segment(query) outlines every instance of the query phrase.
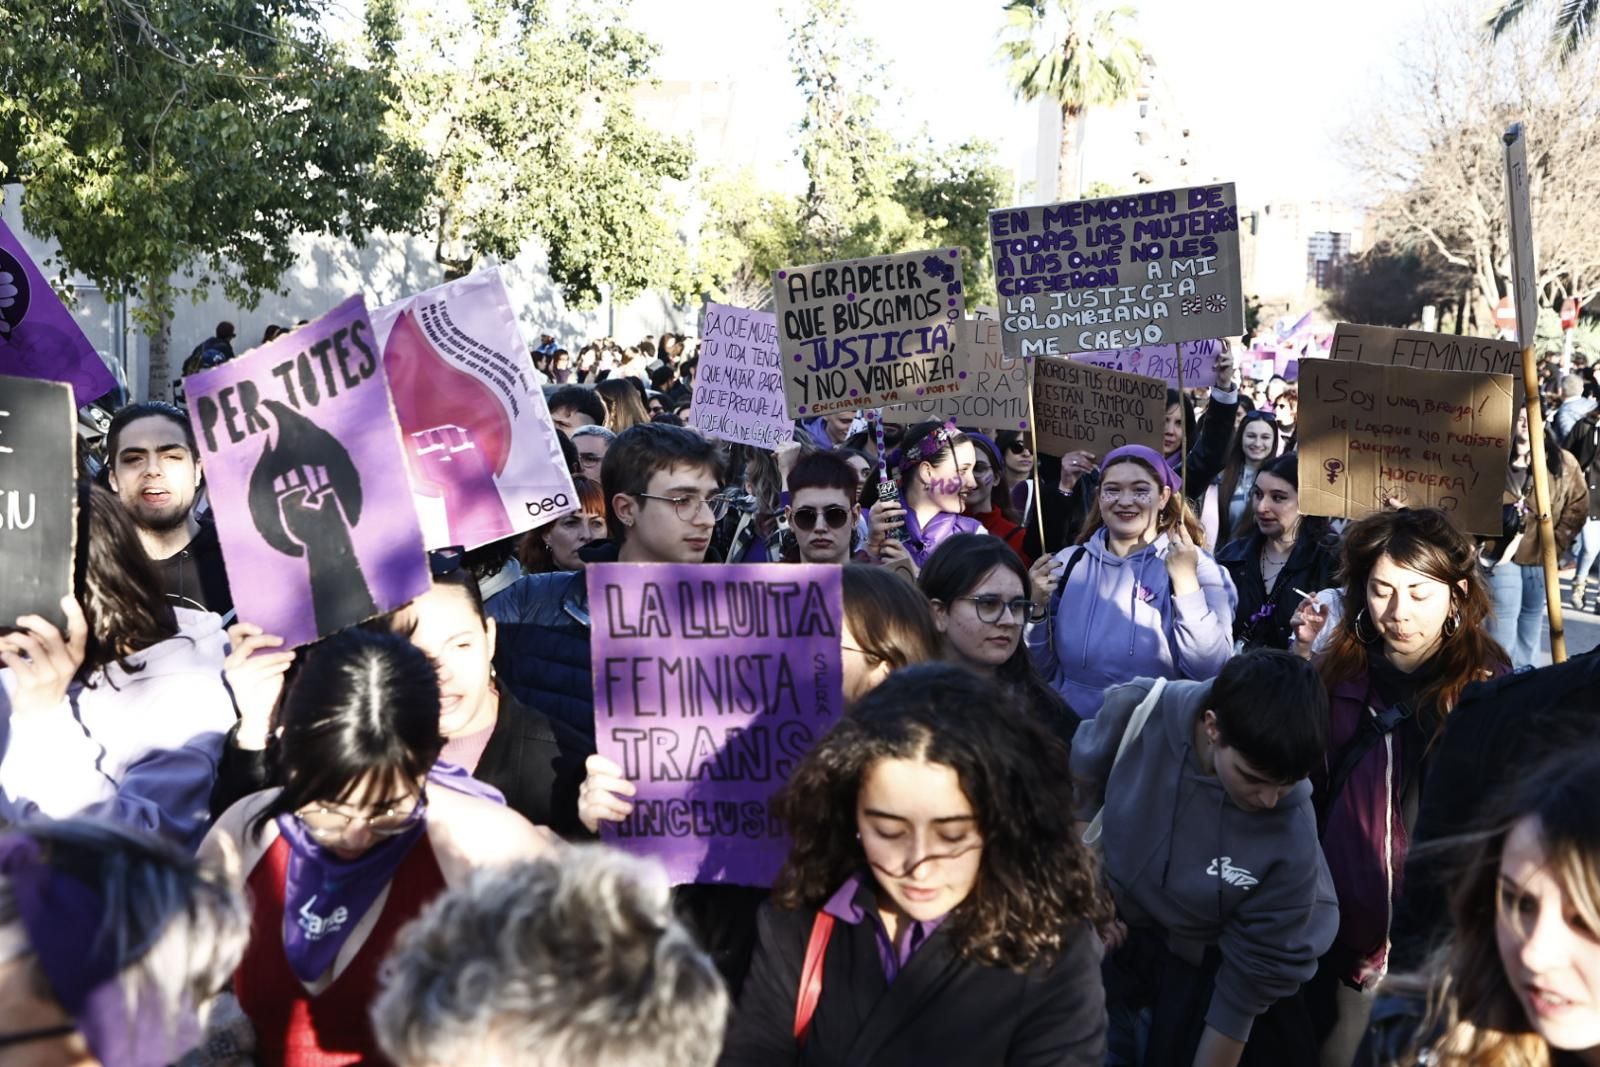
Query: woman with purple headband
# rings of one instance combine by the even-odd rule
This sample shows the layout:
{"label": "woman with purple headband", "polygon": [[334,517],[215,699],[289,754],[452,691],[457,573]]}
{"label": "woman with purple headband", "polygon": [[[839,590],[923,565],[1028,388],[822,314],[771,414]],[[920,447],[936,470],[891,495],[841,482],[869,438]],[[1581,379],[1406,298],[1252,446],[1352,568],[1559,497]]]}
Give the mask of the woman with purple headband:
{"label": "woman with purple headband", "polygon": [[1040,671],[1080,716],[1088,720],[1098,713],[1106,688],[1141,678],[1205,680],[1216,676],[1232,653],[1232,627],[1237,595],[1229,575],[1199,546],[1204,533],[1182,493],[1178,476],[1158,452],[1142,445],[1126,445],[1107,453],[1097,493],[1078,544],[1057,554],[1053,567],[1035,566],[1034,599],[1049,604],[1046,622],[1031,629],[1027,645]]}
{"label": "woman with purple headband", "polygon": [[[984,526],[975,518],[962,514],[967,496],[977,487],[973,474],[975,451],[973,443],[954,424],[926,421],[908,429],[901,447],[888,454],[888,470],[898,474],[903,508],[876,509],[868,545],[875,555],[885,536],[901,536],[912,560],[919,568],[939,544],[954,534],[984,532]],[[869,506],[878,500],[873,488],[869,487],[866,502]]]}

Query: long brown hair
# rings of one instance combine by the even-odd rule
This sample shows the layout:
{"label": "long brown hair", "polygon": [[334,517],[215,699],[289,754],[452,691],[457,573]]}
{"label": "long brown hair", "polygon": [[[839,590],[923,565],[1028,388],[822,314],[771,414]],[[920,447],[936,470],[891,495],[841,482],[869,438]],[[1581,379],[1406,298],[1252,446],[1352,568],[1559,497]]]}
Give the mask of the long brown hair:
{"label": "long brown hair", "polygon": [[1272,412],[1253,411],[1246,414],[1236,429],[1225,465],[1217,483],[1218,532],[1216,544],[1218,548],[1230,540],[1246,535],[1254,526],[1253,508],[1248,500],[1238,524],[1230,530],[1225,529],[1229,506],[1247,462],[1243,449],[1243,433],[1254,422],[1263,422],[1272,429],[1273,449],[1257,468],[1258,474],[1278,453],[1280,430]]}
{"label": "long brown hair", "polygon": [[[1454,856],[1455,889],[1450,901],[1452,932],[1421,975],[1396,976],[1387,987],[1405,993],[1427,992],[1427,1020],[1418,1030],[1418,1041],[1432,1041],[1430,1063],[1445,1067],[1544,1067],[1552,1061],[1549,1046],[1531,1027],[1517,994],[1508,980],[1497,944],[1497,924],[1507,905],[1501,898],[1499,877],[1505,842],[1515,827],[1527,819],[1536,819],[1549,870],[1562,885],[1580,919],[1591,930],[1600,929],[1600,823],[1592,817],[1600,807],[1600,747],[1591,744],[1573,753],[1563,753],[1532,771],[1488,805],[1480,831],[1428,846]],[[1412,1048],[1401,1063],[1418,1063],[1422,1048]]]}
{"label": "long brown hair", "polygon": [[1369,643],[1358,634],[1358,620],[1365,617],[1367,583],[1378,561],[1386,555],[1397,564],[1447,585],[1457,623],[1451,634],[1443,637],[1433,658],[1441,667],[1436,678],[1418,693],[1419,710],[1432,719],[1424,724],[1434,737],[1467,685],[1489,676],[1498,668],[1509,666],[1509,656],[1489,634],[1486,623],[1492,607],[1477,562],[1476,545],[1436,508],[1379,511],[1354,523],[1345,532],[1341,546],[1339,571],[1345,610],[1320,669],[1328,688],[1368,672],[1370,655],[1382,653],[1381,640]]}
{"label": "long brown hair", "polygon": [[1088,921],[1098,926],[1112,917],[1092,853],[1083,845],[1073,825],[1071,776],[1061,773],[1066,748],[1041,725],[1009,705],[995,683],[953,664],[924,664],[896,672],[867,696],[810,749],[772,804],[793,838],[790,853],[773,887],[774,904],[787,909],[819,908],[850,876],[870,870],[857,830],[857,798],[867,774],[880,759],[923,760],[953,768],[977,819],[983,849],[977,881],[969,895],[949,915],[948,926],[955,951],[962,959],[1021,972],[1054,961]]}
{"label": "long brown hair", "polygon": [[611,377],[597,384],[594,391],[605,401],[607,415],[604,423],[605,427],[619,433],[641,423],[648,423],[650,419],[640,391],[630,381],[620,377]]}
{"label": "long brown hair", "polygon": [[166,598],[158,571],[145,552],[132,519],[119,500],[106,489],[81,481],[79,485],[79,531],[78,568],[75,585],[88,628],[85,657],[79,676],[86,678],[97,670],[114,663],[130,673],[141,668],[128,658],[178,634],[177,620],[170,601]]}
{"label": "long brown hair", "polygon": [[[1168,532],[1182,522],[1195,544],[1204,544],[1204,530],[1199,518],[1189,504],[1181,490],[1175,490],[1157,518],[1157,534]],[[1086,543],[1104,525],[1098,490],[1093,498],[1081,532],[1077,540],[1078,544]],[[1116,459],[1112,466],[1128,463],[1135,464],[1148,473],[1157,486],[1164,486],[1163,479],[1150,463],[1134,456],[1123,456]]]}

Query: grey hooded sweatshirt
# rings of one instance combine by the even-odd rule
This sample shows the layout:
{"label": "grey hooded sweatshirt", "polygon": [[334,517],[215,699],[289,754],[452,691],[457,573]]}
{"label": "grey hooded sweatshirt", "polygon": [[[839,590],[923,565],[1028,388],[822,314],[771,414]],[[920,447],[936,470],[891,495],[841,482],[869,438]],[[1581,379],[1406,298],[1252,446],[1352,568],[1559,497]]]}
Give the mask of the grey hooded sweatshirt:
{"label": "grey hooded sweatshirt", "polygon": [[1217,945],[1222,959],[1205,1022],[1224,1035],[1245,1042],[1257,1015],[1308,980],[1337,933],[1339,918],[1333,884],[1319,843],[1309,781],[1302,780],[1271,810],[1246,812],[1232,803],[1218,778],[1203,773],[1192,745],[1194,723],[1208,706],[1211,682],[1170,681],[1158,705],[1113,772],[1114,757],[1133,711],[1152,689],[1151,678],[1110,688],[1098,717],[1083,722],[1074,738],[1070,767],[1076,783],[1076,815],[1085,822],[1104,806],[1102,847],[1105,867],[1119,916],[1131,926],[1161,927],[1174,951],[1195,963],[1206,946]]}

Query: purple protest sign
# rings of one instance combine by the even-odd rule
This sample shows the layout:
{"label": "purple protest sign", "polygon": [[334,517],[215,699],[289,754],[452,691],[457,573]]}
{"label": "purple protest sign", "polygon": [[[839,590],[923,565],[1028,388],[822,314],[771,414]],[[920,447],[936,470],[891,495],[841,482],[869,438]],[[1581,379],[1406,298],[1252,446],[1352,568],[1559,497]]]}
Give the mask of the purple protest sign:
{"label": "purple protest sign", "polygon": [[1215,339],[1186,342],[1176,345],[1154,345],[1072,354],[1069,359],[1147,377],[1160,378],[1177,388],[1180,358],[1184,388],[1212,387],[1216,382],[1214,363],[1216,358],[1224,349],[1224,342]]}
{"label": "purple protest sign", "polygon": [[841,714],[843,708],[839,620],[842,616],[841,570],[835,566],[767,564],[598,564],[588,567],[597,752],[617,763],[638,791],[626,821],[602,824],[604,837],[628,851],[658,858],[675,884],[714,882],[770,887],[787,853],[788,841],[768,805],[803,756]]}
{"label": "purple protest sign", "polygon": [[415,511],[411,505],[397,424],[380,362],[375,333],[359,295],[311,323],[222,366],[185,378],[227,572],[240,619],[257,624],[295,647],[399,606],[430,588],[430,572]]}
{"label": "purple protest sign", "polygon": [[498,269],[473,274],[373,311],[372,317],[399,423],[413,496],[428,547],[478,547],[556,520],[578,508],[577,498],[541,388],[535,384],[531,363],[500,274]]}
{"label": "purple protest sign", "polygon": [[66,382],[73,387],[76,407],[87,405],[115,387],[117,382],[83,332],[6,224],[0,219],[0,374]]}

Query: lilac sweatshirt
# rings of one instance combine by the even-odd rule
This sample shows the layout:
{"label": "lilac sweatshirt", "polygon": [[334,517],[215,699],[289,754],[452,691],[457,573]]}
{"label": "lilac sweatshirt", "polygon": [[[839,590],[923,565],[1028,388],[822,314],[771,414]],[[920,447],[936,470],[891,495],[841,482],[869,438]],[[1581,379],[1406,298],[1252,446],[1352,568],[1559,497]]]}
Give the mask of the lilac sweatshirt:
{"label": "lilac sweatshirt", "polygon": [[1164,533],[1151,544],[1121,559],[1108,550],[1104,528],[1082,546],[1067,547],[1055,557],[1065,563],[1082,547],[1083,553],[1064,588],[1053,599],[1050,619],[1031,628],[1027,640],[1031,657],[1041,673],[1082,719],[1093,719],[1100,707],[1105,689],[1141,677],[1206,680],[1216,676],[1232,653],[1232,623],[1238,598],[1229,575],[1209,554],[1201,551],[1198,569],[1199,591],[1173,597],[1165,562],[1169,540]]}
{"label": "lilac sweatshirt", "polygon": [[216,614],[177,608],[179,634],[129,658],[144,668],[131,674],[115,663],[94,674],[89,685],[74,685],[58,707],[26,716],[12,715],[9,696],[16,683],[9,670],[0,671],[0,722],[5,747],[0,758],[0,819],[61,818],[77,815],[97,815],[156,834],[192,851],[209,827],[209,799],[225,735],[237,719],[221,673],[227,642]]}

